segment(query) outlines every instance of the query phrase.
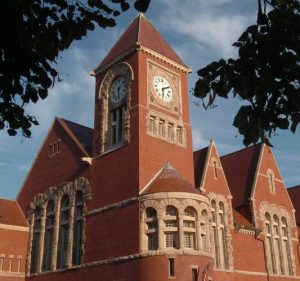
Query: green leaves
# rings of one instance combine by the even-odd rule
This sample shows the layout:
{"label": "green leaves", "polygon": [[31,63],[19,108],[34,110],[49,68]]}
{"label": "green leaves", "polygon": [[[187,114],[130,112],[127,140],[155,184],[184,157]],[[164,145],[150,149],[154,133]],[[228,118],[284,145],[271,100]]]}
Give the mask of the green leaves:
{"label": "green leaves", "polygon": [[[300,120],[300,7],[298,0],[285,0],[277,1],[272,2],[272,8],[268,14],[262,13],[263,9],[259,9],[257,23],[248,27],[233,45],[238,48],[239,58],[216,61],[197,71],[199,78],[195,86],[194,95],[202,99],[205,107],[214,107],[216,97],[226,98],[231,95],[243,101],[245,105],[240,108],[234,119],[233,124],[244,138],[245,146],[260,140],[269,144],[269,139],[277,129],[289,130],[295,133]],[[267,1],[261,0],[261,2],[270,3]]]}
{"label": "green leaves", "polygon": [[[0,130],[6,128],[9,135],[14,135],[21,129],[24,136],[30,137],[30,130],[32,125],[38,125],[36,118],[27,114],[23,108],[25,104],[36,103],[41,99],[45,99],[48,95],[48,90],[59,80],[57,70],[53,67],[64,50],[68,49],[75,40],[79,40],[86,35],[88,30],[94,30],[97,25],[103,28],[116,26],[115,18],[130,8],[128,1],[122,0],[90,0],[84,1],[76,0],[72,1],[58,0],[30,0],[26,1],[18,0],[14,1],[8,0],[2,0],[0,14],[0,30],[1,34],[0,51]],[[147,8],[143,3],[142,8]]]}

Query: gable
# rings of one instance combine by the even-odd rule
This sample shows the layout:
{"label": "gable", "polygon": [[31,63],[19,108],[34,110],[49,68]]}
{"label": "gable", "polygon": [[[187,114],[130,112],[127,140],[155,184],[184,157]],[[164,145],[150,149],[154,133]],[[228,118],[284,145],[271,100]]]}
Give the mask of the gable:
{"label": "gable", "polygon": [[[227,182],[217,150],[216,146],[214,141],[212,140],[208,149],[203,151],[199,153],[198,161],[199,161],[198,165],[201,169],[199,172],[202,172],[200,184],[199,183],[200,190],[204,191],[208,193],[211,192],[228,196],[230,195],[230,193]],[[205,162],[203,161],[205,156]]]}
{"label": "gable", "polygon": [[252,190],[251,199],[255,201],[256,206],[259,207],[262,202],[266,202],[278,205],[283,207],[289,210],[293,209],[293,207],[282,178],[274,156],[270,147],[264,144],[262,147],[260,158],[257,168]]}
{"label": "gable", "polygon": [[86,151],[81,145],[79,140],[73,135],[71,130],[64,121],[65,120],[56,117],[42,145],[41,146],[22,186],[17,197],[17,201],[25,214],[27,213],[26,209],[36,194],[43,193],[48,188],[59,184],[65,181],[70,181],[78,177],[88,168],[88,164],[82,161],[81,158],[89,156]]}

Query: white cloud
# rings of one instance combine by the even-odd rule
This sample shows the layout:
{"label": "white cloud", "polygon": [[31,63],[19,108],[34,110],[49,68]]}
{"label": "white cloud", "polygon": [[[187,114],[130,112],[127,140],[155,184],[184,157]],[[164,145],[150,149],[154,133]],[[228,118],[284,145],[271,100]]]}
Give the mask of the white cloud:
{"label": "white cloud", "polygon": [[209,140],[205,139],[203,136],[202,132],[198,129],[193,129],[192,133],[193,141],[193,149],[196,150],[200,149],[209,145]]}

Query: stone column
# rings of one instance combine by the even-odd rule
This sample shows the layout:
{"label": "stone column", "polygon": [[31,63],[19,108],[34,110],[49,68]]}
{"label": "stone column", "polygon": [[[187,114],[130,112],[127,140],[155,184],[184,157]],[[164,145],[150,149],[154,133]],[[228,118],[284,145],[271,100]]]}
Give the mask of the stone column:
{"label": "stone column", "polygon": [[33,211],[29,220],[31,220],[30,223],[30,227],[28,241],[27,251],[26,264],[26,276],[29,277],[30,275],[31,260],[32,244],[33,235],[34,223],[34,213]]}
{"label": "stone column", "polygon": [[164,241],[164,232],[163,230],[164,226],[164,222],[161,216],[158,216],[157,221],[158,219],[158,248],[159,250],[163,250],[165,248]]}
{"label": "stone column", "polygon": [[201,221],[200,220],[196,220],[195,222],[196,226],[196,237],[197,241],[195,249],[199,250],[197,251],[201,251],[203,250],[204,252],[205,246],[206,245],[203,245],[201,233],[202,233],[201,225]]}
{"label": "stone column", "polygon": [[44,249],[44,241],[45,231],[46,213],[46,204],[43,206],[41,206],[41,211],[40,226],[39,248],[39,250],[37,266],[37,273],[40,273],[42,270],[43,257]]}
{"label": "stone column", "polygon": [[75,197],[76,193],[77,192],[73,191],[69,194],[69,204],[70,210],[69,223],[68,240],[67,259],[67,267],[72,267],[73,240],[74,232],[74,225],[75,207]]}
{"label": "stone column", "polygon": [[179,248],[182,249],[184,248],[184,238],[183,223],[183,216],[184,215],[180,214],[178,220],[179,218],[178,224],[179,244]]}
{"label": "stone column", "polygon": [[55,204],[55,218],[53,232],[52,252],[51,263],[51,271],[55,271],[57,266],[57,252],[59,236],[60,215],[60,204],[62,196],[61,192],[59,195],[59,197],[54,198]]}

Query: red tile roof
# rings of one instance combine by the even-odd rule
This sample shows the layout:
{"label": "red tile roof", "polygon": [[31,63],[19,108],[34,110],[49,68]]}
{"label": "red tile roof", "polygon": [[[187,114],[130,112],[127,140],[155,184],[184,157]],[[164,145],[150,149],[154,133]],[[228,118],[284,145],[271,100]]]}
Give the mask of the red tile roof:
{"label": "red tile roof", "polygon": [[183,192],[200,194],[200,192],[190,183],[185,179],[168,163],[167,163],[159,173],[152,181],[142,193],[143,194],[148,194],[160,192]]}
{"label": "red tile roof", "polygon": [[185,66],[183,62],[160,34],[153,26],[149,20],[142,14],[139,14],[132,22],[129,26],[124,32],[119,39],[115,44],[107,55],[96,69],[101,68],[114,59],[133,48],[137,48],[140,44],[174,61],[175,62]]}
{"label": "red tile roof", "polygon": [[252,225],[251,220],[252,222],[250,206],[248,205],[235,209],[233,207],[233,215],[234,223],[237,223],[243,225],[248,226]]}
{"label": "red tile roof", "polygon": [[235,207],[248,204],[248,200],[251,194],[252,187],[258,162],[262,144],[257,144],[255,145],[241,150],[224,156],[220,158],[222,163],[222,164],[232,196],[233,196],[232,203],[233,207]]}
{"label": "red tile roof", "polygon": [[0,224],[14,225],[17,226],[23,226],[27,227],[28,225],[22,212],[21,209],[18,204],[15,200],[11,200],[0,198]]}
{"label": "red tile roof", "polygon": [[194,162],[195,180],[195,185],[196,187],[200,187],[201,182],[203,175],[205,164],[209,147],[205,147],[207,148],[204,148],[194,152],[193,157],[194,155]]}
{"label": "red tile roof", "polygon": [[[296,222],[300,227],[300,185],[292,187],[291,187],[287,189],[287,190],[289,194],[295,210],[296,210],[295,217],[296,215]],[[300,237],[300,232],[299,235]]]}
{"label": "red tile roof", "polygon": [[93,134],[93,129],[79,124],[65,119],[56,117],[56,118],[65,128],[67,127],[75,138],[80,146],[85,150],[88,155],[92,154]]}

